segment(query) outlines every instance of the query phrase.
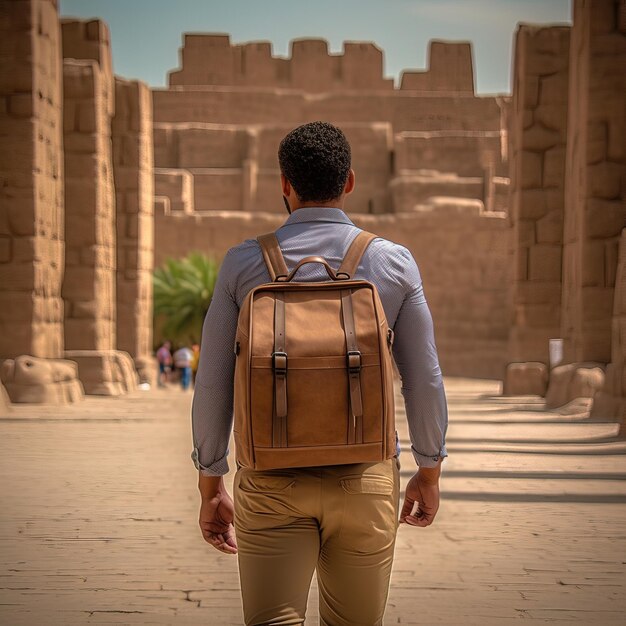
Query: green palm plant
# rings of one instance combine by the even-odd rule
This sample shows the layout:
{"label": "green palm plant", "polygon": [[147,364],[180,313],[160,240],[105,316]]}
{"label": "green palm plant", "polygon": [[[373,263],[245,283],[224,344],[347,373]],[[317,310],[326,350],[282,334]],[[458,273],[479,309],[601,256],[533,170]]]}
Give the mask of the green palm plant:
{"label": "green palm plant", "polygon": [[168,338],[179,343],[200,343],[203,322],[212,298],[219,268],[215,260],[198,252],[191,252],[186,258],[178,259],[168,258],[163,266],[154,270],[153,283],[153,301],[155,324],[163,338]]}

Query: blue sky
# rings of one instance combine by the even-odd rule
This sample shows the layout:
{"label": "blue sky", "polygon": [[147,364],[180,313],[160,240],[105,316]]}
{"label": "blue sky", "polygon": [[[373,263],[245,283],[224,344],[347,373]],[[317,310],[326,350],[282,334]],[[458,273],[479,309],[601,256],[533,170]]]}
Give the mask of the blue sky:
{"label": "blue sky", "polygon": [[63,16],[99,17],[108,22],[111,32],[115,72],[125,77],[141,79],[153,86],[165,86],[167,71],[178,67],[178,52],[184,32],[215,32],[230,33],[232,43],[260,40],[272,41],[274,55],[288,56],[290,39],[308,36],[326,38],[329,42],[331,52],[341,52],[343,40],[373,41],[384,50],[386,76],[397,78],[402,69],[425,68],[428,39],[472,40],[478,93],[508,93],[510,89],[511,53],[513,35],[517,22],[544,23],[571,23],[571,0],[98,0],[60,0],[60,11]]}

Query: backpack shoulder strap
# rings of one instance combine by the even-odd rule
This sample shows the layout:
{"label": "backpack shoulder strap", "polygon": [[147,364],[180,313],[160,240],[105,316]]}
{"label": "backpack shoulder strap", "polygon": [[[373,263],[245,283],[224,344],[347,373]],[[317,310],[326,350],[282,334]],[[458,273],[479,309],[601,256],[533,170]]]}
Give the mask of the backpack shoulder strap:
{"label": "backpack shoulder strap", "polygon": [[354,239],[350,245],[340,266],[337,272],[346,274],[352,279],[357,269],[362,256],[366,249],[373,239],[377,237],[375,234],[362,230]]}
{"label": "backpack shoulder strap", "polygon": [[276,281],[277,276],[288,276],[288,270],[277,239],[274,232],[270,232],[256,237],[259,243],[262,251],[264,260],[270,275],[272,281]]}

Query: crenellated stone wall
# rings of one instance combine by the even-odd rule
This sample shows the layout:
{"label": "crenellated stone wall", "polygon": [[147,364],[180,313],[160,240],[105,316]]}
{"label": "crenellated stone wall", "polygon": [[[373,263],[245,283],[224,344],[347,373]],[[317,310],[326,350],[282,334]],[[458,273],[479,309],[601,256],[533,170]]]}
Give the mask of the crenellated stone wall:
{"label": "crenellated stone wall", "polygon": [[346,42],[342,54],[329,54],[327,41],[323,39],[297,39],[292,41],[289,59],[272,56],[272,43],[263,41],[232,45],[228,34],[204,34],[186,33],[180,55],[181,69],[169,72],[169,86],[212,85],[280,87],[288,87],[310,91],[344,89],[393,90],[393,80],[383,77],[383,52],[371,42]]}
{"label": "crenellated stone wall", "polygon": [[[374,44],[345,42],[343,55],[329,54],[327,42],[321,39],[293,40],[289,59],[273,58],[270,45],[264,41],[232,46],[228,34],[186,34],[181,54],[181,69],[170,74],[170,87],[153,91],[155,130],[155,165],[169,173],[156,175],[159,187],[172,179],[172,169],[180,169],[191,177],[194,211],[253,211],[282,212],[277,155],[280,139],[295,126],[317,119],[327,120],[343,128],[351,144],[357,183],[348,208],[352,213],[385,214],[412,211],[436,197],[468,198],[481,202],[487,211],[508,211],[508,171],[504,123],[507,97],[475,97],[471,43],[431,41],[427,70],[404,72],[401,89],[383,77],[382,52]],[[190,204],[171,187],[163,190],[173,212]]]}
{"label": "crenellated stone wall", "polygon": [[428,60],[428,69],[420,71],[410,70],[403,71],[401,77],[401,90],[460,93],[467,95],[474,95],[474,78],[472,52],[472,46],[470,42],[450,42],[433,40],[429,43]]}
{"label": "crenellated stone wall", "polygon": [[534,361],[549,364],[549,339],[560,337],[561,309],[561,278],[565,181],[565,146],[567,138],[567,98],[570,28],[563,26],[540,26],[521,24],[516,32],[513,83],[513,101],[509,124],[511,193],[510,200],[515,246],[515,280],[512,292],[513,321],[510,339],[510,361]]}
{"label": "crenellated stone wall", "polygon": [[26,354],[38,357],[57,358],[63,356],[63,303],[61,297],[64,249],[61,60],[61,36],[57,16],[56,0],[3,2],[0,24],[0,137],[2,144],[0,151],[0,332],[0,359]]}
{"label": "crenellated stone wall", "polygon": [[152,273],[154,248],[152,107],[150,90],[144,83],[115,78],[115,114],[112,125],[113,162],[116,197],[116,235],[117,249],[116,314],[117,348],[127,352],[133,357],[142,382],[156,382],[154,365],[150,356],[152,352]]}

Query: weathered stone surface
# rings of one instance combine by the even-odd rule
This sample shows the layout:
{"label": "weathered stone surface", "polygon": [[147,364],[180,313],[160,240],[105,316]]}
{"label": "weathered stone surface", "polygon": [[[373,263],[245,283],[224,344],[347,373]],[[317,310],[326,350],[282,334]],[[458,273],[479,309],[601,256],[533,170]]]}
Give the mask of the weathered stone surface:
{"label": "weathered stone surface", "polygon": [[626,228],[622,230],[619,245],[619,254],[615,282],[614,302],[612,314],[611,329],[611,359],[606,368],[606,379],[603,388],[596,394],[592,411],[592,416],[600,418],[608,418],[617,419],[621,424],[620,435],[626,438]]}
{"label": "weathered stone surface", "polygon": [[[63,354],[63,323],[57,312],[62,311],[61,286],[63,271],[63,204],[61,60],[61,45],[56,3],[51,0],[22,0],[12,3],[4,2],[0,8],[0,133],[2,140],[0,155],[0,294],[0,359],[29,354],[40,357],[57,358]],[[19,302],[20,328],[15,327],[14,311]]]}
{"label": "weathered stone surface", "polygon": [[115,358],[121,374],[122,383],[126,392],[131,392],[136,391],[139,383],[139,378],[138,373],[135,368],[134,361],[131,355],[123,351],[117,350],[115,353]]}
{"label": "weathered stone surface", "polygon": [[154,190],[155,196],[166,197],[169,199],[169,206],[172,211],[181,211],[189,214],[194,212],[194,177],[188,170],[181,168],[155,168],[154,173]]}
{"label": "weathered stone surface", "polygon": [[[413,254],[423,275],[426,295],[435,325],[438,351],[442,369],[447,374],[499,378],[504,369],[510,322],[509,287],[512,281],[511,269],[512,265],[510,231],[505,213],[477,213],[480,209],[480,201],[447,198],[444,202],[452,207],[450,211],[437,209],[388,215],[371,215],[347,212],[356,225],[407,247]],[[160,208],[155,215],[155,265],[160,266],[171,250],[210,250],[219,261],[229,248],[248,238],[276,229],[284,222],[284,216],[278,213],[254,212],[215,212],[197,215],[162,215]]]}
{"label": "weathered stone surface", "polygon": [[0,417],[8,416],[11,410],[10,406],[11,402],[9,397],[1,381],[0,382]]}
{"label": "weathered stone surface", "polygon": [[546,399],[546,408],[554,408],[562,406],[577,398],[593,398],[603,385],[605,376],[603,363],[571,363],[570,364],[560,365],[551,370]]}
{"label": "weathered stone surface", "polygon": [[509,134],[511,185],[511,212],[513,224],[513,237],[518,263],[516,281],[512,288],[512,298],[515,309],[514,324],[510,337],[510,361],[515,362],[542,362],[547,365],[548,339],[559,335],[564,196],[564,178],[566,151],[567,94],[555,94],[556,82],[567,92],[570,28],[561,26],[541,26],[522,24],[518,26],[515,43],[512,110],[509,121]]}
{"label": "weathered stone surface", "polygon": [[27,355],[21,355],[14,359],[8,359],[3,362],[0,368],[0,379],[13,403],[31,403],[64,404],[75,402],[81,400],[84,394],[81,383],[78,379],[76,363],[69,360],[51,359],[44,359]]}
{"label": "weathered stone surface", "polygon": [[116,308],[115,287],[116,265],[115,202],[111,140],[112,115],[115,109],[115,93],[108,30],[105,25],[97,20],[89,23],[65,20],[62,25],[64,61],[63,66],[64,106],[77,112],[63,131],[70,138],[65,147],[65,169],[66,257],[63,295],[66,302],[65,319],[65,346],[71,350],[106,350],[116,347]]}
{"label": "weathered stone surface", "polygon": [[120,351],[112,350],[95,351],[85,350],[71,350],[66,352],[66,358],[75,362],[78,367],[78,376],[83,385],[86,394],[91,395],[117,396],[137,388],[137,374],[134,368],[132,360],[128,354]]}
{"label": "weathered stone surface", "polygon": [[[169,73],[169,86],[212,85],[227,85],[265,87],[290,87],[310,91],[323,90],[360,89],[393,90],[393,80],[384,78],[382,51],[370,42],[345,42],[343,53],[330,55],[327,42],[321,39],[299,39],[291,41],[291,54],[289,59],[273,57],[271,42],[253,42],[231,45],[229,35],[215,34],[189,34],[184,35],[184,43],[181,51],[182,67]],[[436,73],[437,78],[451,80],[450,71],[445,70]],[[435,50],[435,65],[438,60],[439,51]],[[469,59],[471,71],[471,53]],[[455,44],[448,44],[451,49]]]}
{"label": "weathered stone surface", "polygon": [[[611,284],[617,268],[617,256],[614,252],[619,232],[624,225],[623,198],[624,176],[626,157],[618,151],[613,158],[608,156],[608,143],[626,144],[626,127],[624,123],[624,94],[626,90],[626,73],[622,70],[626,53],[623,48],[605,46],[606,37],[623,40],[623,35],[619,34],[616,20],[617,4],[611,0],[600,0],[592,6],[588,3],[578,0],[573,3],[574,21],[572,30],[571,81],[570,93],[577,95],[569,99],[566,174],[566,204],[568,208],[564,221],[563,314],[561,335],[565,338],[566,359],[572,362],[592,360],[608,363],[612,358],[611,342],[612,329],[613,291]],[[621,226],[618,217],[618,203],[621,208]],[[601,29],[595,29],[600,18],[603,24]]]}
{"label": "weathered stone surface", "polygon": [[439,41],[431,41],[429,48],[429,69],[422,71],[403,71],[401,78],[401,89],[432,92],[441,91],[454,93],[454,92],[474,95],[474,82],[471,43],[454,43]]}
{"label": "weathered stone surface", "polygon": [[548,385],[548,368],[544,363],[538,362],[527,362],[525,363],[509,363],[506,368],[503,387],[503,395],[531,395],[544,396]]}
{"label": "weathered stone surface", "polygon": [[[152,111],[150,91],[146,85],[137,81],[125,81],[116,77],[115,83],[116,103],[112,129],[114,179],[119,200],[116,205],[116,244],[117,250],[116,269],[116,314],[117,348],[129,354],[137,363],[141,363],[141,382],[156,383],[156,370],[147,366],[152,352],[152,283],[154,232],[154,209]],[[131,381],[132,376],[126,373],[126,391],[136,388],[136,384]],[[187,172],[188,193],[191,193],[191,177]],[[122,365],[122,371],[129,372],[129,367]]]}

